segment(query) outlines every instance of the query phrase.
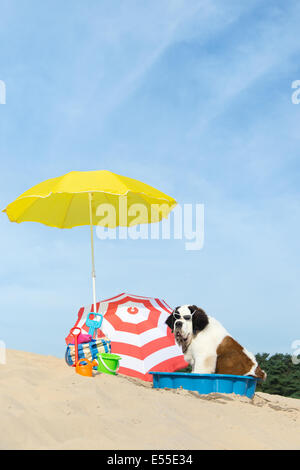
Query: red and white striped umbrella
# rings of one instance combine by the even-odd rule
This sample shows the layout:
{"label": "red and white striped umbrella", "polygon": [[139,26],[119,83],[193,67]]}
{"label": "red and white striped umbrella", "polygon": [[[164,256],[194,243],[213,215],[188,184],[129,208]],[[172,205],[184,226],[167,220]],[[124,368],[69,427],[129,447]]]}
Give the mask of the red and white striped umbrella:
{"label": "red and white striped umbrella", "polygon": [[[96,303],[97,312],[103,315],[101,330],[97,332],[99,337],[107,336],[111,341],[112,352],[121,356],[119,373],[138,378],[147,381],[152,381],[152,376],[147,372],[151,371],[172,372],[183,368],[188,365],[184,359],[182,352],[175,342],[174,336],[165,323],[172,310],[165,301],[157,298],[144,297],[122,293],[115,297]],[[75,326],[87,331],[86,320],[89,313],[93,311],[93,305],[79,309],[78,318]]]}

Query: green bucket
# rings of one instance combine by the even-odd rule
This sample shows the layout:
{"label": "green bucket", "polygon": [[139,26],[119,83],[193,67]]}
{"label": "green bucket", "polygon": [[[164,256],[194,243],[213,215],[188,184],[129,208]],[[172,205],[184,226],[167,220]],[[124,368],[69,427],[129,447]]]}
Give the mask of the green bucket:
{"label": "green bucket", "polygon": [[109,375],[114,375],[118,372],[119,366],[119,362],[121,359],[121,357],[115,354],[105,353],[99,353],[98,355],[97,353],[98,365],[98,371],[102,373],[111,374]]}

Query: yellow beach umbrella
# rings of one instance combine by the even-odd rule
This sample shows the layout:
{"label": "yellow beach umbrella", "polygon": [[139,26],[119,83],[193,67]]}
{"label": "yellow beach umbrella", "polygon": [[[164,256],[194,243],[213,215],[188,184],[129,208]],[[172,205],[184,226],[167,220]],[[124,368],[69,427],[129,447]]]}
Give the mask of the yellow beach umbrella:
{"label": "yellow beach umbrella", "polygon": [[[96,299],[93,230],[93,225],[100,225],[112,228],[119,226],[131,226],[136,224],[157,222],[166,217],[177,203],[174,199],[160,191],[146,184],[134,179],[116,174],[109,171],[102,170],[82,172],[74,171],[62,176],[49,179],[32,187],[21,195],[4,209],[10,221],[20,223],[25,221],[38,222],[52,227],[67,228],[84,225],[90,225],[91,236],[92,272],[94,311],[96,311]],[[108,212],[108,216],[102,217]]]}

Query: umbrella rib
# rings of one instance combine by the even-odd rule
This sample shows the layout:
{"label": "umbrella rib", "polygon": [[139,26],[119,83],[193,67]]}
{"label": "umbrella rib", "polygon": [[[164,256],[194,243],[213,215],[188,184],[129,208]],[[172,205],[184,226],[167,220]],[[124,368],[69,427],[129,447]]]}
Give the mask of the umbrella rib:
{"label": "umbrella rib", "polygon": [[129,187],[127,186],[126,186],[122,180],[121,176],[117,174],[114,174],[114,175],[119,182],[121,182],[121,184],[125,187],[126,191],[125,194],[126,194],[131,190],[127,188]]}
{"label": "umbrella rib", "polygon": [[32,206],[40,199],[34,199],[30,205],[26,208],[24,212],[23,212],[16,218],[15,222],[17,222],[18,224],[18,220],[20,219],[20,217],[24,216],[29,209],[33,207]]}
{"label": "umbrella rib", "polygon": [[64,228],[64,224],[69,211],[70,207],[71,204],[75,194],[73,193],[70,199],[70,201],[68,205],[67,209],[65,213],[64,218],[62,223],[62,227],[60,228]]}
{"label": "umbrella rib", "polygon": [[104,192],[104,195],[108,202],[108,204],[112,204],[111,203],[108,197],[108,193]]}
{"label": "umbrella rib", "polygon": [[[125,187],[127,189],[126,194],[129,192],[133,194],[138,195],[144,194],[146,196],[150,196],[151,194],[152,193],[148,194],[145,192],[139,191],[135,191],[131,190],[127,185],[126,186],[122,180],[122,176],[117,174],[114,174],[114,175],[118,181],[120,181]],[[152,190],[153,189],[163,194],[161,191],[147,184],[142,182],[143,184]],[[169,202],[168,199],[162,197],[156,196],[154,197],[156,198],[165,200]]]}
{"label": "umbrella rib", "polygon": [[[155,204],[149,204],[142,193],[139,193],[140,198],[148,204],[150,205],[152,211],[153,209],[153,207],[158,215],[159,221],[163,220],[161,219],[163,218],[167,218],[169,214],[169,212],[167,216],[164,216],[160,211],[156,209]],[[152,223],[152,215],[150,212],[150,222],[145,222],[148,223]],[[170,207],[171,207],[169,203],[168,205]],[[170,210],[171,212],[171,209]]]}

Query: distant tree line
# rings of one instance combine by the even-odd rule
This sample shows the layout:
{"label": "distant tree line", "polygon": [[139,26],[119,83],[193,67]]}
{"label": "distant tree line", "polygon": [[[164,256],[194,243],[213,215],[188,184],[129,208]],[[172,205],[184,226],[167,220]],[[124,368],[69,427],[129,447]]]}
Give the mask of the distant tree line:
{"label": "distant tree line", "polygon": [[270,356],[269,353],[256,353],[256,359],[260,366],[267,374],[267,378],[266,382],[257,385],[257,391],[260,391],[272,394],[276,394],[288,397],[296,398],[300,398],[300,364],[293,364],[291,355],[287,354],[277,353]]}
{"label": "distant tree line", "polygon": [[[300,398],[300,364],[293,364],[291,355],[287,354],[278,353],[271,355],[268,353],[259,353],[255,355],[257,361],[260,366],[267,374],[267,381],[257,384],[256,391],[261,391],[267,393],[280,395],[293,398]],[[186,368],[181,370],[180,372],[191,372],[191,365]]]}

